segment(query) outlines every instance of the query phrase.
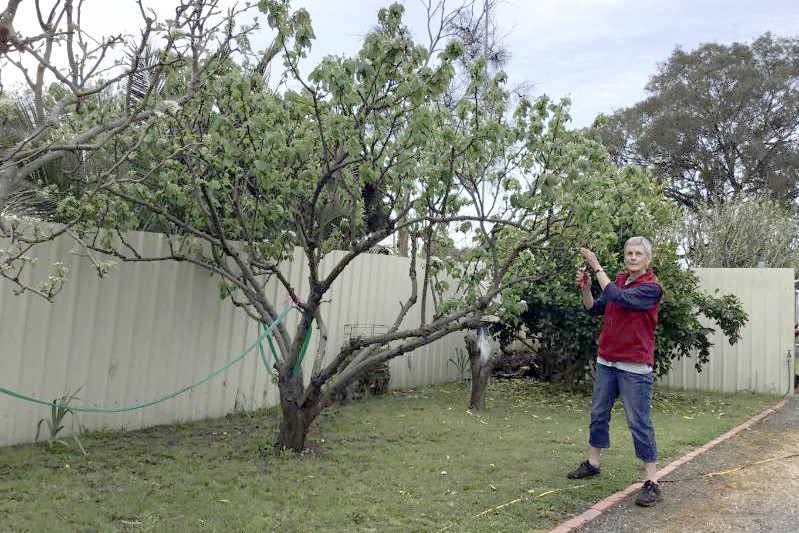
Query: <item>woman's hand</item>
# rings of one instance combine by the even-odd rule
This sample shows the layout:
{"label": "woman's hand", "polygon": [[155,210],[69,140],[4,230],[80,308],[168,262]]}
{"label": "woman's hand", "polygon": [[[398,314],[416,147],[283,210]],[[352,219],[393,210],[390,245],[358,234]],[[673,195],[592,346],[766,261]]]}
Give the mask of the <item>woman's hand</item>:
{"label": "woman's hand", "polygon": [[590,287],[590,278],[588,272],[584,269],[578,269],[576,273],[576,282],[577,286],[581,289],[585,289]]}
{"label": "woman's hand", "polygon": [[595,271],[601,268],[601,265],[594,252],[584,247],[580,247],[578,250],[580,254],[585,260],[588,267]]}

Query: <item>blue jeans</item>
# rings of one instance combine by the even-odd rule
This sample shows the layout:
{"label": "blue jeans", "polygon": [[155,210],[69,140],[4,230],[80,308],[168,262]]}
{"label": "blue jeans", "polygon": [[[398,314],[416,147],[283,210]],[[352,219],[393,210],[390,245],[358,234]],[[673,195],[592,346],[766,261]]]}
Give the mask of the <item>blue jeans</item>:
{"label": "blue jeans", "polygon": [[600,364],[596,364],[596,376],[593,387],[591,418],[589,444],[597,448],[606,448],[610,447],[609,425],[612,408],[617,398],[622,398],[626,420],[632,435],[636,456],[645,462],[655,462],[658,458],[654,430],[650,417],[653,386],[653,374],[637,374]]}

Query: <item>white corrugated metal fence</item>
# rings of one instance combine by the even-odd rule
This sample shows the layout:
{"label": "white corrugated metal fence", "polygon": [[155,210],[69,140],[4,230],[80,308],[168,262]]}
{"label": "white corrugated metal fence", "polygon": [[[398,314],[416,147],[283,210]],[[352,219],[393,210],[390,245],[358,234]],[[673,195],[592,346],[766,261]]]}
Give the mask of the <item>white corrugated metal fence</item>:
{"label": "white corrugated metal fence", "polygon": [[794,269],[758,268],[754,269],[698,269],[697,273],[702,289],[711,294],[734,294],[740,299],[749,319],[742,332],[741,340],[731,346],[719,331],[710,336],[713,343],[710,362],[698,373],[694,368],[696,357],[690,357],[674,362],[671,372],[660,381],[663,385],[679,388],[728,392],[751,392],[780,395],[793,393],[794,371]]}
{"label": "white corrugated metal fence", "polygon": [[[70,257],[67,285],[53,305],[33,295],[14,296],[10,282],[0,281],[0,386],[47,402],[79,389],[77,405],[118,408],[140,404],[163,396],[205,377],[239,354],[258,337],[258,325],[227,301],[220,300],[217,282],[207,272],[189,264],[165,262],[119,264],[107,278],[99,279],[88,262],[68,253],[73,242],[63,239],[39,248],[42,272],[52,262]],[[711,362],[700,375],[693,370],[693,359],[677,362],[673,371],[660,382],[669,386],[697,389],[784,393],[792,382],[793,326],[793,270],[784,269],[699,270],[703,287],[739,295],[750,318],[741,342],[731,347],[717,333]],[[236,410],[252,410],[278,404],[277,390],[255,351],[221,375],[173,399],[139,410],[114,414],[80,413],[80,420],[87,429],[128,429],[221,416]],[[391,324],[410,290],[408,258],[366,254],[357,259],[331,289],[323,314],[329,329],[329,355],[333,355],[351,328],[378,328]],[[462,331],[390,362],[392,387],[403,388],[458,379],[460,371],[449,362],[464,345]],[[33,440],[38,420],[49,416],[49,408],[0,394],[0,446]],[[307,267],[298,248],[293,260],[281,266],[285,276],[302,292],[307,290]],[[138,233],[129,236],[152,250],[162,244],[158,235]],[[303,365],[309,372],[318,336],[315,331]],[[275,302],[284,301],[285,295],[275,283],[269,293]],[[405,327],[419,325],[419,310],[409,316]],[[324,272],[341,256],[332,254],[321,267]],[[301,318],[297,312],[286,317],[292,327]]]}
{"label": "white corrugated metal fence", "polygon": [[[205,271],[191,264],[168,262],[118,264],[107,278],[99,279],[88,262],[73,255],[69,265],[68,282],[53,304],[28,294],[14,296],[10,282],[0,280],[0,387],[48,402],[79,389],[74,405],[116,409],[140,404],[172,393],[218,370],[258,338],[258,324],[219,296],[218,282]],[[115,414],[79,413],[80,422],[88,429],[128,429],[221,416],[236,410],[251,410],[278,405],[278,392],[255,350],[241,361],[219,376],[168,401],[139,410]],[[322,314],[329,328],[328,355],[332,357],[344,341],[346,328],[392,325],[401,304],[410,294],[409,259],[379,255],[362,255],[332,287]],[[392,387],[408,387],[457,379],[457,369],[447,361],[463,343],[463,333],[456,333],[391,362]],[[0,394],[0,446],[34,440],[37,421],[50,415],[48,407]],[[298,248],[293,260],[281,266],[284,274],[302,294],[307,291],[307,267]],[[54,261],[70,257],[71,240],[62,239],[39,248],[41,271]],[[309,376],[319,334],[314,330],[303,366]],[[162,242],[157,235],[137,233],[130,237],[151,249]],[[274,302],[286,302],[285,294],[276,283],[269,288]],[[322,263],[324,273],[344,252],[336,252]],[[407,318],[405,326],[419,325],[418,309]],[[299,312],[290,312],[286,319],[293,329],[300,317]]]}

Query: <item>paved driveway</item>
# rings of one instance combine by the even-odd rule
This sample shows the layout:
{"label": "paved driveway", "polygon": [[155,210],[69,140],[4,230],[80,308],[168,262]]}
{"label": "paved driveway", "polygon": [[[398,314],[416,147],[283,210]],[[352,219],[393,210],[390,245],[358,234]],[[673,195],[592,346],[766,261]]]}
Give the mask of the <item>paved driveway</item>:
{"label": "paved driveway", "polygon": [[799,398],[793,397],[784,407],[748,429],[719,444],[693,460],[681,466],[661,480],[666,499],[653,508],[639,508],[634,503],[635,496],[630,497],[575,531],[582,533],[778,533],[799,532]]}

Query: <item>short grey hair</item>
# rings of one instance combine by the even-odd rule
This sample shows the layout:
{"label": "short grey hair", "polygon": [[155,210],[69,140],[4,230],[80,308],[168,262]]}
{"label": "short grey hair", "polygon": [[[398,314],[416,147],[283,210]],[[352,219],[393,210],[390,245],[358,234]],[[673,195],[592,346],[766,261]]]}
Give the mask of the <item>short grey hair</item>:
{"label": "short grey hair", "polygon": [[652,255],[652,245],[649,240],[642,236],[635,236],[628,239],[625,243],[624,247],[625,251],[628,246],[642,246],[646,254],[651,257]]}

